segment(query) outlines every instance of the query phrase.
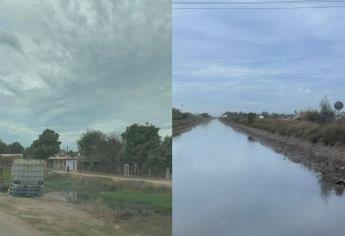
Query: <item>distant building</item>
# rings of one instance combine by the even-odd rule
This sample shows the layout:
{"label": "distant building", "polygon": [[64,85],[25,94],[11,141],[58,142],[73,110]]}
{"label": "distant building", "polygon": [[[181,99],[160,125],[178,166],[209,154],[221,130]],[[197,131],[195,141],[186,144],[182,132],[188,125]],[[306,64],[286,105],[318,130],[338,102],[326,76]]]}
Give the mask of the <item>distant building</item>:
{"label": "distant building", "polygon": [[259,119],[264,119],[264,117],[265,116],[261,115],[260,114]]}
{"label": "distant building", "polygon": [[53,156],[48,158],[47,161],[47,168],[50,168],[55,170],[70,171],[77,171],[77,165],[78,157],[73,157],[66,155],[61,156],[57,155],[59,156]]}

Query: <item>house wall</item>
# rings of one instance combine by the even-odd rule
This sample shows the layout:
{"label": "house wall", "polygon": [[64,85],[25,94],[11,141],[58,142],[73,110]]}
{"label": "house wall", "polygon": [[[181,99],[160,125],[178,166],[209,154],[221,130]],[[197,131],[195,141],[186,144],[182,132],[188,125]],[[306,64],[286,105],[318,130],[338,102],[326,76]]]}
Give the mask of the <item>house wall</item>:
{"label": "house wall", "polygon": [[66,168],[65,168],[67,172],[67,166],[69,169],[69,171],[76,171],[77,169],[77,160],[66,160]]}
{"label": "house wall", "polygon": [[53,160],[53,169],[61,170],[65,170],[66,167],[65,160]]}

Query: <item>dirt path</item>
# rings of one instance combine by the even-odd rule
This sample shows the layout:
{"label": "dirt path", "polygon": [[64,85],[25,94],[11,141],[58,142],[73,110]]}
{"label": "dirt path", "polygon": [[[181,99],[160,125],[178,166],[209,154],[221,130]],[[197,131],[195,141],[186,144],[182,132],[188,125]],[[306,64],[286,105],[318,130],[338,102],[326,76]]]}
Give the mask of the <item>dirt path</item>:
{"label": "dirt path", "polygon": [[[60,235],[71,235],[75,236],[88,235],[92,236],[109,235],[128,235],[116,224],[107,222],[106,219],[102,219],[95,209],[90,211],[95,213],[91,214],[83,209],[85,207],[63,201],[59,201],[52,193],[46,196],[38,198],[25,198],[8,196],[0,198],[0,235],[19,236],[23,236]],[[114,234],[110,234],[107,232],[114,232]]]}
{"label": "dirt path", "polygon": [[87,173],[71,172],[67,173],[64,171],[52,171],[59,174],[68,174],[77,176],[94,177],[98,177],[111,179],[115,181],[141,181],[159,186],[164,186],[171,187],[172,185],[172,181],[168,180],[152,179],[147,178],[131,177],[117,176],[104,174],[94,173]]}
{"label": "dirt path", "polygon": [[8,214],[0,210],[0,229],[1,235],[16,236],[24,236],[22,235],[31,236],[43,236],[43,234],[39,232],[28,224],[22,220],[18,218]]}

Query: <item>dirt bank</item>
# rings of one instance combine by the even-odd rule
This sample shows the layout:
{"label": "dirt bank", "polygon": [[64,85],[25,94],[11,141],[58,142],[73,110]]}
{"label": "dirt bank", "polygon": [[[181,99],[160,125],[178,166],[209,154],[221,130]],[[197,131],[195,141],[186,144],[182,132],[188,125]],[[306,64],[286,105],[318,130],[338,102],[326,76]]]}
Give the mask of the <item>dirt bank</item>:
{"label": "dirt bank", "polygon": [[276,134],[259,129],[222,120],[219,121],[232,127],[236,130],[251,136],[254,140],[271,147],[275,151],[285,155],[294,162],[302,164],[308,168],[321,174],[324,179],[332,180],[334,182],[340,178],[345,179],[345,146],[326,146],[321,143],[316,143],[314,144],[304,139]]}
{"label": "dirt bank", "polygon": [[173,136],[176,136],[181,134],[190,130],[198,125],[209,122],[209,121],[213,119],[211,118],[200,119],[191,121],[186,120],[185,122],[178,121],[180,122],[174,122],[173,120],[173,131],[172,129]]}
{"label": "dirt bank", "polygon": [[123,215],[117,214],[104,207],[90,204],[79,204],[71,203],[65,200],[60,193],[49,193],[42,197],[38,198],[24,198],[8,196],[0,197],[0,235],[26,235],[30,236],[51,235],[64,235],[77,236],[88,235],[92,236],[111,235],[131,236],[129,235],[144,236],[148,236],[155,235],[160,236],[171,235],[171,228],[161,226],[170,224],[171,218],[154,214],[146,216],[133,216],[129,218]]}
{"label": "dirt bank", "polygon": [[64,171],[57,171],[53,170],[53,172],[58,174],[65,175],[69,174],[70,175],[80,176],[89,177],[99,177],[104,178],[111,179],[114,181],[131,181],[144,182],[152,184],[156,186],[163,186],[170,187],[173,185],[172,184],[171,180],[156,179],[152,179],[143,177],[132,177],[116,176],[107,174],[93,173],[87,173],[81,172],[83,173],[75,172],[70,172],[68,173]]}
{"label": "dirt bank", "polygon": [[116,213],[101,205],[70,203],[62,192],[51,192],[39,198],[26,198],[7,196],[0,196],[0,235],[11,236],[32,236],[55,235],[84,236],[94,236],[113,235],[130,236],[134,235],[139,236],[150,236],[154,235],[161,236],[171,235],[171,217],[152,214],[144,216],[136,215],[130,217]]}
{"label": "dirt bank", "polygon": [[109,175],[82,173],[74,175],[65,172],[57,174],[51,171],[47,171],[45,177],[45,193],[43,197],[31,198],[14,197],[6,195],[0,196],[0,235],[64,235],[77,236],[86,235],[99,236],[104,235],[166,236],[171,235],[171,181],[120,177]]}

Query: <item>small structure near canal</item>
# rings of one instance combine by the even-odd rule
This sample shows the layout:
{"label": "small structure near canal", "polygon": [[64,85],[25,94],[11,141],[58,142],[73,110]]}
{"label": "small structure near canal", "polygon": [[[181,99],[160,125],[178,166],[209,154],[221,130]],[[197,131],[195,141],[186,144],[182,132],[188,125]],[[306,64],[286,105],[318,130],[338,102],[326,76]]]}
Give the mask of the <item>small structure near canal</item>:
{"label": "small structure near canal", "polygon": [[13,196],[34,197],[43,195],[44,173],[44,165],[43,161],[39,160],[30,160],[18,159],[13,162],[11,170],[11,181],[9,189],[9,193]]}

